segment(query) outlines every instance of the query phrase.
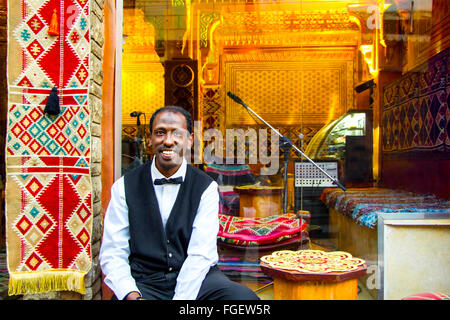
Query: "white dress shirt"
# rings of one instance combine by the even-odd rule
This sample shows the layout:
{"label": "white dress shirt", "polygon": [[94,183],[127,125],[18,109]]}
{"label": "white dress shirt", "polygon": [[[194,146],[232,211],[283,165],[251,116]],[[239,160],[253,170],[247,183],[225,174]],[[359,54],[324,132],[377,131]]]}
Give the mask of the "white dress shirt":
{"label": "white dress shirt", "polygon": [[[201,285],[211,266],[217,264],[218,258],[216,241],[219,228],[218,214],[219,204],[218,184],[213,181],[202,195],[197,213],[193,223],[193,229],[187,251],[187,258],[184,262],[178,275],[173,300],[191,300],[196,299]],[[111,199],[105,214],[103,236],[99,257],[102,270],[105,276],[105,284],[112,289],[118,299],[122,299],[130,292],[135,291],[140,292],[133,277],[132,277],[128,258],[130,254],[129,243],[130,236],[129,232],[128,209],[125,198],[124,180],[122,176],[113,185],[111,189]],[[157,197],[164,228],[177,196],[180,186],[179,184],[165,184],[163,185],[154,185],[155,192]],[[184,158],[182,164],[178,170],[171,178],[182,176],[184,181],[187,166],[187,162]],[[154,160],[151,165],[152,180],[165,177],[157,170]]]}

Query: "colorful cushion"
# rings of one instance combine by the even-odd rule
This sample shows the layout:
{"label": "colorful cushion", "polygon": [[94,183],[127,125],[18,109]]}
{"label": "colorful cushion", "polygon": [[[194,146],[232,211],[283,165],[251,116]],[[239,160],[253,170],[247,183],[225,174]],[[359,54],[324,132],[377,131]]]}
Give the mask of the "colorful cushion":
{"label": "colorful cushion", "polygon": [[227,243],[238,245],[262,245],[275,243],[299,236],[306,227],[306,222],[294,214],[289,214],[277,215],[259,218],[252,218],[231,216],[219,214],[219,221],[220,223],[218,236],[218,240]]}
{"label": "colorful cushion", "polygon": [[356,220],[360,224],[369,228],[376,228],[378,216],[379,213],[404,213],[406,212],[427,214],[432,213],[442,213],[450,211],[450,201],[445,200],[429,194],[417,194],[405,191],[383,188],[350,188],[345,192],[336,188],[325,188],[319,199],[325,203],[330,208],[332,208],[349,217]]}

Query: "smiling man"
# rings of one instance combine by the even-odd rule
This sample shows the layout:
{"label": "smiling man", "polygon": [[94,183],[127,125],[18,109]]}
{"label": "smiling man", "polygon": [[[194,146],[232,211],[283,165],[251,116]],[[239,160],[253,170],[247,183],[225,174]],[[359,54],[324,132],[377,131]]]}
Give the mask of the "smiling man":
{"label": "smiling man", "polygon": [[111,199],[105,215],[103,237],[100,253],[100,264],[105,277],[105,282],[113,291],[118,299],[134,300],[138,299],[233,300],[241,299],[245,300],[258,299],[255,293],[246,287],[231,281],[217,268],[218,259],[216,242],[219,225],[218,218],[219,195],[217,183],[200,170],[188,164],[185,158],[193,144],[192,122],[191,115],[184,109],[174,106],[167,106],[156,111],[152,116],[150,122],[150,146],[154,155],[152,162],[144,164],[123,176],[114,183],[111,189]]}
{"label": "smiling man", "polygon": [[150,121],[150,144],[155,154],[155,164],[157,169],[167,177],[173,175],[180,167],[183,161],[185,152],[192,147],[193,139],[192,127],[189,113],[183,109],[168,106],[155,112]]}

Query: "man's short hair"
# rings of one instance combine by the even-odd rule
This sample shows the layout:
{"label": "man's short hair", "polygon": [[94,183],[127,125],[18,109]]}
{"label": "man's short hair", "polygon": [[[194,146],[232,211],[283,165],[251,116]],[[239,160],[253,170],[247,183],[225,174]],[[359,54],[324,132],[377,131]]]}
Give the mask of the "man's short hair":
{"label": "man's short hair", "polygon": [[159,113],[164,112],[180,113],[185,117],[187,129],[190,135],[192,132],[192,118],[190,113],[185,109],[181,107],[177,106],[169,105],[171,106],[165,106],[155,111],[152,116],[149,124],[150,134],[152,134],[152,128],[154,120]]}

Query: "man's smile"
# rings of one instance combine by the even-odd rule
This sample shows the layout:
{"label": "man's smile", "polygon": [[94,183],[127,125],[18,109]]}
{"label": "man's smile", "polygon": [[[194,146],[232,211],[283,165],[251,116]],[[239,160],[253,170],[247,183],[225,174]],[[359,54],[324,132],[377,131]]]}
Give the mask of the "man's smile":
{"label": "man's smile", "polygon": [[169,160],[173,159],[176,155],[177,154],[173,151],[175,150],[163,150],[159,153],[161,154],[163,159],[165,160]]}

